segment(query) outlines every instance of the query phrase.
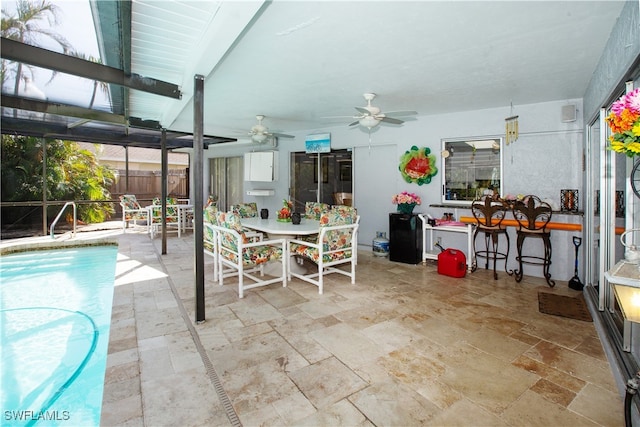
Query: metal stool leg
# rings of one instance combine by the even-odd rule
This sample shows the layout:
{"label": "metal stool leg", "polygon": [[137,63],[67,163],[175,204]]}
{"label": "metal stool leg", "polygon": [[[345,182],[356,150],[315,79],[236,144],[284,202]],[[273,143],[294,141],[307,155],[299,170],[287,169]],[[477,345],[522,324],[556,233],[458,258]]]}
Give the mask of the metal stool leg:
{"label": "metal stool leg", "polygon": [[542,236],[544,247],[544,258],[543,273],[548,285],[551,287],[555,287],[555,281],[551,280],[551,276],[549,270],[550,270],[552,250],[550,239],[548,234]]}
{"label": "metal stool leg", "polygon": [[517,249],[517,255],[516,259],[518,262],[518,268],[514,271],[516,283],[522,281],[523,273],[522,250],[523,244],[525,237],[523,233],[517,232],[517,241],[516,245]]}

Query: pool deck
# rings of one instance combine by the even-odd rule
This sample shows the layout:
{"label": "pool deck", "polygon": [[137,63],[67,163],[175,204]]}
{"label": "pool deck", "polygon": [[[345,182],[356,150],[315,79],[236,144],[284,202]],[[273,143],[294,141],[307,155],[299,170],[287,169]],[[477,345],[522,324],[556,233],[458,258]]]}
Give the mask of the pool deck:
{"label": "pool deck", "polygon": [[605,426],[624,425],[623,403],[593,323],[539,313],[537,291],[576,295],[562,281],[552,290],[540,279],[526,276],[520,284],[502,271],[494,282],[491,271],[479,270],[460,279],[437,275],[435,263],[412,265],[391,262],[361,249],[354,286],[344,276],[327,275],[324,295],[318,295],[316,287],[294,278],[285,289],[277,284],[248,291],[239,300],[235,278],[221,286],[212,281],[212,258],[205,255],[206,323],[194,324],[193,234],[178,238],[170,234],[167,255],[160,255],[161,238],[151,240],[142,228],[125,232],[114,230],[103,232],[117,239],[119,246],[101,424],[107,426],[287,426],[458,425],[508,426],[538,425]]}

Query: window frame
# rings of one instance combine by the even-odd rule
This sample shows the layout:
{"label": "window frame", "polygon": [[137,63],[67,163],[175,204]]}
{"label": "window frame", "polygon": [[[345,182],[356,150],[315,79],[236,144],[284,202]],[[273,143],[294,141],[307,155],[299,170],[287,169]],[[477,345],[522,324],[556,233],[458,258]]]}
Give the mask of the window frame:
{"label": "window frame", "polygon": [[[477,198],[491,190],[499,195],[504,195],[504,137],[496,134],[491,136],[479,137],[441,138],[441,157],[442,189],[441,199],[443,204],[470,205]],[[476,161],[482,162],[491,160],[496,159],[493,163],[488,163],[478,167]],[[469,170],[475,172],[472,180],[469,176]],[[465,176],[464,180],[455,178],[455,173],[460,177]],[[484,179],[478,179],[479,172]],[[498,174],[496,180],[494,173]],[[460,183],[463,187],[456,185]]]}

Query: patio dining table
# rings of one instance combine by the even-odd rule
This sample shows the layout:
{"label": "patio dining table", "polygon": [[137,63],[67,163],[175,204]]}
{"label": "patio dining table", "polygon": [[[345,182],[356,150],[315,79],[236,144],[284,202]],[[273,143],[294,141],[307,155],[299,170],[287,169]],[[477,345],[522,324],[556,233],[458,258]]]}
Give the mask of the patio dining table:
{"label": "patio dining table", "polygon": [[317,220],[302,218],[300,224],[294,224],[291,222],[282,222],[274,218],[263,219],[258,217],[254,217],[250,218],[242,218],[241,222],[243,226],[254,230],[263,232],[268,234],[270,238],[292,238],[296,236],[310,235],[319,233],[320,222]]}

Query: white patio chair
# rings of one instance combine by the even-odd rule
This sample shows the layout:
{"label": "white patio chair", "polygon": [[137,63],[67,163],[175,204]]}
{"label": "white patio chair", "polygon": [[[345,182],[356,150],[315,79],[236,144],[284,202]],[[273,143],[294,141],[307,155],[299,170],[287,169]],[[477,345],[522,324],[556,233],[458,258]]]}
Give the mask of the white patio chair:
{"label": "white patio chair", "polygon": [[148,232],[149,224],[149,211],[141,206],[138,202],[135,195],[122,195],[120,198],[120,205],[122,209],[123,232],[128,226],[130,221],[132,221],[135,226],[138,220],[144,220]]}
{"label": "white patio chair", "polygon": [[[243,298],[245,290],[280,282],[285,288],[287,283],[287,271],[286,240],[282,239],[265,240],[253,242],[249,240],[243,231],[240,216],[232,212],[217,212],[217,225],[211,225],[216,232],[218,265],[217,269],[219,285],[223,285],[225,277],[238,276],[238,286],[239,298]],[[264,264],[272,261],[278,261],[282,263],[282,271],[280,276],[264,279]],[[245,279],[251,280],[250,284],[245,284]]]}
{"label": "white patio chair", "polygon": [[[324,275],[334,273],[345,275],[351,278],[351,283],[355,284],[355,269],[357,257],[357,231],[359,226],[358,222],[359,218],[345,211],[333,210],[322,215],[320,221],[320,230],[317,241],[314,243],[298,239],[288,240],[288,250],[290,254],[309,259],[317,265],[317,272],[309,273],[294,273],[289,266],[287,271],[288,279],[295,277],[318,286],[319,294],[323,294],[323,283]],[[349,264],[349,270],[345,270],[335,267],[344,264]]]}
{"label": "white patio chair", "polygon": [[[176,231],[179,237],[181,237],[182,226],[179,212],[176,200],[172,198],[167,198],[166,205],[166,223],[167,231]],[[150,237],[153,239],[155,235],[161,232],[162,222],[162,215],[161,202],[159,198],[154,198],[152,205],[147,208],[149,212],[149,227]]]}

